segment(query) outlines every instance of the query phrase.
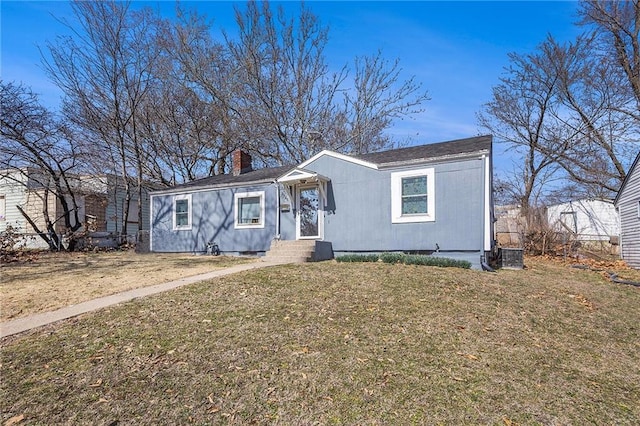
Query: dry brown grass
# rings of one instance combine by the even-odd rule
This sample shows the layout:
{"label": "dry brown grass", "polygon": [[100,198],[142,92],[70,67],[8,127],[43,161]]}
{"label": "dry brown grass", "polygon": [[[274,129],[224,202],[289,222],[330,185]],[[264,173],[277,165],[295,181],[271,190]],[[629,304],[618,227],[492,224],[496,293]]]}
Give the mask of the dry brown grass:
{"label": "dry brown grass", "polygon": [[346,264],[328,263],[284,266],[239,273],[132,302],[4,340],[1,347],[0,420],[20,417],[28,424],[496,424],[640,424],[640,328],[638,324],[639,288],[609,283],[596,272],[573,269],[552,261],[527,259],[528,270],[487,273],[457,269],[383,264]]}
{"label": "dry brown grass", "polygon": [[2,305],[0,311],[0,321],[11,319],[50,310],[131,289],[158,284],[189,276],[207,272],[250,260],[225,257],[199,256],[180,254],[138,254],[126,251],[93,253],[44,253],[27,257],[28,261],[5,264],[0,267],[0,294]]}

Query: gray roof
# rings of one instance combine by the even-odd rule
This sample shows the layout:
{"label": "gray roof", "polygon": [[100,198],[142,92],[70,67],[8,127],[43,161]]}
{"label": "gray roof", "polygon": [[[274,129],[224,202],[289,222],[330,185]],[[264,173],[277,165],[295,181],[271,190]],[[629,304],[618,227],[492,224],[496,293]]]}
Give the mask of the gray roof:
{"label": "gray roof", "polygon": [[[355,158],[379,165],[403,163],[409,163],[438,158],[482,152],[491,152],[492,136],[479,136],[475,137],[445,142],[409,147],[390,150],[380,152],[356,155],[350,155]],[[274,180],[294,168],[295,164],[287,166],[264,168],[244,173],[237,176],[230,174],[217,175],[203,178],[175,186],[166,190],[157,192],[173,191],[177,189],[187,189],[203,187],[230,186],[234,185],[266,182]]]}
{"label": "gray roof", "polygon": [[256,183],[274,180],[293,168],[293,166],[282,166],[280,167],[263,168],[247,172],[246,172],[236,176],[232,174],[225,174],[207,177],[199,179],[172,187],[170,190],[177,189],[203,187],[232,185],[246,183]]}
{"label": "gray roof", "polygon": [[353,157],[379,165],[394,163],[413,162],[430,159],[474,153],[484,151],[491,152],[492,136],[486,135],[476,137],[423,145],[396,149],[386,151],[357,155],[353,155]]}

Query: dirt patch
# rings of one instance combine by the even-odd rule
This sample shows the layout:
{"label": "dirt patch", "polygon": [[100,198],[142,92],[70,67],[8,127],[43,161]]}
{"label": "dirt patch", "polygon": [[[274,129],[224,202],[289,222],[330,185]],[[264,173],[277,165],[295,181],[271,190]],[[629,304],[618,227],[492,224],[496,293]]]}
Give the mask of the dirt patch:
{"label": "dirt patch", "polygon": [[55,309],[131,289],[153,285],[207,272],[241,263],[252,261],[251,259],[225,257],[199,256],[183,254],[137,254],[133,252],[105,252],[100,253],[47,253],[29,257],[28,261],[5,264],[0,269],[0,293],[2,298],[1,321],[12,319]]}

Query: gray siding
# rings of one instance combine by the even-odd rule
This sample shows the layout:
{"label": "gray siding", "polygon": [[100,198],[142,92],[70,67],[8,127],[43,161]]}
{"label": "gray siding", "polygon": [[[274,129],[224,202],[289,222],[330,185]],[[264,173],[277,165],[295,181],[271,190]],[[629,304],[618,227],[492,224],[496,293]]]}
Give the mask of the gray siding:
{"label": "gray siding", "polygon": [[620,217],[621,239],[621,256],[626,261],[629,266],[640,269],[640,219],[638,216],[638,204],[640,201],[640,167],[636,165],[634,169],[631,170],[623,191],[619,196],[617,202]]}
{"label": "gray siding", "polygon": [[[208,241],[216,241],[221,251],[228,253],[253,252],[264,252],[268,250],[272,240],[276,234],[276,227],[278,207],[278,195],[277,186],[272,184],[205,190],[190,189],[180,193],[164,194],[155,194],[151,196],[152,217],[151,222],[151,250],[157,252],[204,252]],[[234,229],[234,193],[255,191],[265,191],[265,223],[263,228]],[[191,194],[192,226],[190,230],[173,230],[173,196]]]}
{"label": "gray siding", "polygon": [[325,228],[324,239],[332,243],[334,252],[357,251],[386,251],[435,250],[437,243],[442,251],[483,251],[484,219],[484,171],[483,162],[480,158],[430,165],[419,165],[414,168],[435,168],[435,221],[422,223],[391,223],[391,173],[410,169],[376,170],[324,155],[304,168],[331,178],[328,187],[328,203],[325,215]]}
{"label": "gray siding", "polygon": [[[108,203],[106,207],[106,228],[107,232],[118,233],[123,229],[123,214],[125,195],[125,189],[121,186],[116,186],[115,179],[111,179],[109,183],[109,191],[107,197]],[[138,207],[142,209],[142,230],[148,230],[150,221],[150,203],[147,189],[143,189],[143,197],[142,202],[138,203]],[[130,215],[127,225],[127,235],[136,235],[138,231],[138,218],[137,214]],[[138,202],[138,193],[137,188],[132,187],[131,202]]]}

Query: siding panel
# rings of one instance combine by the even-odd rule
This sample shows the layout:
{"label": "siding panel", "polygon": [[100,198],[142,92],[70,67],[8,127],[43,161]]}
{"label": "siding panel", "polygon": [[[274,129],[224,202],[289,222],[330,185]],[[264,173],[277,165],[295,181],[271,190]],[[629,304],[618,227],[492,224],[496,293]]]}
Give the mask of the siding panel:
{"label": "siding panel", "polygon": [[636,163],[636,167],[630,171],[623,192],[619,196],[617,200],[617,205],[620,215],[621,237],[621,256],[626,261],[629,266],[640,269],[640,219],[638,216],[638,204],[640,201],[640,170]]}
{"label": "siding panel", "polygon": [[434,167],[435,171],[436,222],[414,223],[391,223],[391,172],[411,169],[376,170],[357,165],[343,160],[325,156],[304,167],[330,178],[328,204],[325,216],[325,240],[330,241],[335,251],[435,250],[437,244],[441,250],[464,251],[483,251],[484,213],[484,181],[482,160],[475,159],[415,167],[420,168]]}
{"label": "siding panel", "polygon": [[[153,211],[151,240],[152,244],[151,250],[157,252],[204,252],[208,241],[216,241],[222,252],[232,253],[245,252],[267,252],[276,233],[277,191],[274,184],[201,191],[188,190],[181,194],[191,194],[192,226],[190,230],[173,230],[173,201],[175,194],[152,195],[151,202]],[[234,229],[234,193],[256,192],[265,191],[265,228]]]}

